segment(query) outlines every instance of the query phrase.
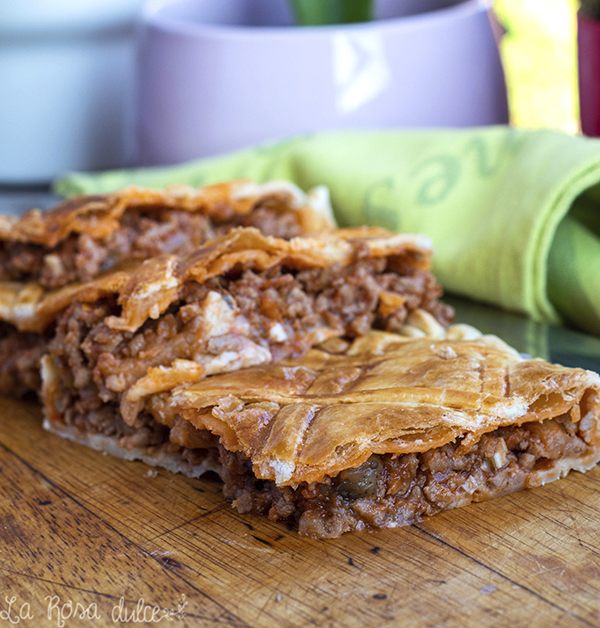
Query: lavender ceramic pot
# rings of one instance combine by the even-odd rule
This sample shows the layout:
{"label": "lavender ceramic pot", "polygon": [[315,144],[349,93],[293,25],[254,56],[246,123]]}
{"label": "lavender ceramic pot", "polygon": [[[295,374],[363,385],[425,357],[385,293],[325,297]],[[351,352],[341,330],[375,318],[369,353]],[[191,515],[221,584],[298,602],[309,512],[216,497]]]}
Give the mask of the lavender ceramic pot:
{"label": "lavender ceramic pot", "polygon": [[135,138],[138,165],[168,164],[216,154],[259,142],[325,129],[488,125],[509,121],[504,76],[490,20],[488,0],[379,0],[376,21],[360,24],[313,27],[292,27],[287,0],[158,0],[149,4],[143,17],[138,50]]}

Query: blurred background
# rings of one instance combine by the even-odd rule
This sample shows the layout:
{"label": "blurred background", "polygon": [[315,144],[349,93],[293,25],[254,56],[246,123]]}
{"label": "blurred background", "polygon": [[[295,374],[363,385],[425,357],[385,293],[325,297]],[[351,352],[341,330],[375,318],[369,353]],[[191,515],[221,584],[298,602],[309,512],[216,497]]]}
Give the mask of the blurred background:
{"label": "blurred background", "polygon": [[[466,126],[507,121],[504,84],[493,35],[487,32],[485,46],[481,43],[483,22],[488,31],[487,7],[492,5],[505,33],[499,41],[512,125],[531,128],[546,127],[577,133],[580,129],[577,77],[577,0],[381,0],[376,3],[382,17],[419,14],[439,8],[469,6],[478,6],[479,14],[458,33],[451,18],[444,30],[403,31],[404,47],[396,47],[399,36],[390,37],[383,43],[357,35],[323,41],[315,63],[302,76],[294,65],[298,87],[269,111],[264,101],[250,102],[268,86],[278,96],[287,91],[285,82],[278,84],[277,71],[255,77],[278,53],[266,52],[249,73],[245,68],[246,49],[237,51],[236,68],[231,58],[213,60],[205,40],[197,43],[181,25],[181,17],[198,26],[198,6],[210,6],[209,27],[223,19],[243,19],[242,25],[291,23],[287,0],[218,0],[168,0],[147,0],[144,27],[140,28],[143,0],[24,0],[18,3],[4,0],[0,5],[0,186],[46,185],[68,170],[97,170],[174,162],[223,152],[249,143],[327,128],[367,128],[400,124],[404,126]],[[372,74],[360,77],[340,111],[335,80],[362,63],[360,56],[370,59]],[[313,39],[304,50],[288,45],[281,56],[290,61],[315,48]],[[214,17],[226,5],[244,6],[245,17]],[[242,105],[231,97],[245,80],[247,93]],[[318,121],[301,118],[310,107],[317,110]],[[219,132],[234,123],[227,142]],[[233,37],[224,48],[234,49],[241,39]],[[171,29],[170,20],[178,11],[179,26]],[[200,80],[214,80],[208,87],[193,85]],[[273,14],[288,10],[281,23]],[[329,51],[344,53],[326,61]],[[316,68],[322,75],[314,86]],[[322,104],[332,104],[328,114]],[[167,41],[178,28],[177,38]]]}
{"label": "blurred background", "polygon": [[494,7],[499,19],[507,31],[501,45],[501,51],[507,82],[511,123],[519,126],[532,128],[547,127],[573,132],[579,131],[579,108],[577,82],[576,18],[578,0],[496,0]]}

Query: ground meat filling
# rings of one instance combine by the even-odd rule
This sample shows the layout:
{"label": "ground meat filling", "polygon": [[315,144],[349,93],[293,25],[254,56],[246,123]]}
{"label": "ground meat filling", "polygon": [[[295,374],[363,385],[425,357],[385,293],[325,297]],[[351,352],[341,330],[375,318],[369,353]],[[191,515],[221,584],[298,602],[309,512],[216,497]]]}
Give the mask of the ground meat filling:
{"label": "ground meat filling", "polygon": [[9,324],[0,321],[0,355],[2,359],[0,363],[0,394],[16,397],[21,397],[31,391],[36,391],[40,389],[40,359],[47,350],[48,338],[37,334],[19,332]]}
{"label": "ground meat filling", "polygon": [[[275,360],[304,355],[311,345],[309,332],[326,327],[341,336],[353,337],[366,332],[372,327],[394,331],[399,330],[409,312],[417,308],[428,309],[445,327],[451,322],[452,309],[436,300],[442,290],[428,272],[417,270],[403,277],[389,270],[384,259],[365,259],[345,268],[299,271],[278,267],[259,273],[249,270],[234,272],[201,285],[191,282],[184,287],[181,301],[157,320],[150,320],[136,333],[111,330],[104,322],[107,316],[120,314],[115,298],[91,304],[74,303],[61,317],[49,349],[59,373],[60,389],[54,402],[57,411],[67,424],[75,424],[87,431],[120,436],[131,435],[121,418],[118,409],[123,392],[147,373],[150,367],[171,365],[175,359],[192,359],[199,353],[210,356],[236,350],[239,344],[250,340],[263,349],[268,349]],[[236,332],[205,338],[202,304],[210,292],[218,292],[225,302],[233,303],[249,323],[243,338]],[[141,412],[133,428],[158,432],[151,438],[153,446],[164,437],[163,430],[155,426],[149,414]],[[403,305],[394,311],[380,311],[378,294],[383,291],[402,295]]]}
{"label": "ground meat filling", "polygon": [[0,242],[0,281],[38,281],[44,288],[55,289],[75,281],[88,281],[118,265],[122,259],[145,259],[157,255],[174,253],[185,256],[207,241],[220,237],[238,226],[256,227],[265,234],[287,239],[301,235],[301,230],[295,215],[291,212],[283,213],[267,206],[261,206],[244,216],[236,216],[228,206],[217,216],[210,218],[202,214],[164,208],[146,208],[128,211],[123,215],[119,229],[104,238],[95,239],[86,234],[73,234],[53,249],[34,244],[8,241]]}
{"label": "ground meat filling", "polygon": [[296,487],[277,487],[274,482],[257,480],[247,459],[221,448],[220,455],[225,496],[230,499],[241,513],[268,515],[271,520],[289,519],[298,523],[300,534],[315,538],[334,538],[348,531],[386,528],[412,524],[443,510],[504,495],[529,487],[532,476],[536,471],[550,469],[558,458],[577,457],[588,450],[583,430],[568,415],[538,423],[526,423],[519,427],[504,427],[487,434],[467,453],[459,454],[460,441],[424,453],[399,455],[374,455],[360,467],[344,471],[334,478],[327,478],[321,483]]}

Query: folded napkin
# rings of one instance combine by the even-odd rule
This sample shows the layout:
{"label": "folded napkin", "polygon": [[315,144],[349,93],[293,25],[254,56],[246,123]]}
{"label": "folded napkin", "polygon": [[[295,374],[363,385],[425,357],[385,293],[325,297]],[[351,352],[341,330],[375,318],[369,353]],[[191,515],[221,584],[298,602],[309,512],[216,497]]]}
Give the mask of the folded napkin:
{"label": "folded napkin", "polygon": [[562,319],[600,336],[600,141],[547,130],[527,130],[501,126],[464,130],[429,130],[370,132],[333,132],[304,136],[222,156],[171,167],[68,175],[54,185],[58,194],[106,193],[133,183],[154,188],[181,182],[197,186],[232,178],[250,177],[260,181],[278,178],[290,179],[305,189],[321,183],[330,187],[333,207],[340,225],[380,225],[393,230],[427,233],[435,244],[434,272],[447,291],[530,315],[536,320],[558,322]]}

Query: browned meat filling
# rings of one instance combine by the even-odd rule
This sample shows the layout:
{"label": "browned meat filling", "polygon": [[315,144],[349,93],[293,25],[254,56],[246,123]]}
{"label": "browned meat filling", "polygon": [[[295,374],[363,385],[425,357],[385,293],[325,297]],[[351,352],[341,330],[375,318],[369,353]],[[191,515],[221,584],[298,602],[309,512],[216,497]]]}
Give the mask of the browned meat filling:
{"label": "browned meat filling", "polygon": [[19,333],[13,326],[0,321],[0,394],[20,397],[30,391],[37,391],[40,387],[40,359],[47,350],[48,340],[47,336],[30,333]]}
{"label": "browned meat filling", "polygon": [[95,239],[86,234],[73,234],[53,249],[48,249],[40,245],[17,242],[0,242],[0,281],[39,281],[44,288],[55,289],[75,281],[88,281],[103,272],[109,271],[124,259],[144,259],[166,253],[185,255],[207,241],[221,236],[238,226],[254,226],[265,234],[288,239],[302,234],[294,213],[282,213],[268,207],[261,207],[244,216],[234,216],[230,208],[224,207],[221,216],[210,218],[202,214],[173,209],[148,207],[141,210],[131,210],[124,214],[118,230],[103,238]]}
{"label": "browned meat filling", "polygon": [[[247,270],[201,284],[191,283],[186,286],[181,302],[157,320],[150,320],[136,333],[114,331],[103,322],[107,316],[120,313],[115,300],[106,300],[93,304],[73,304],[61,318],[49,348],[59,372],[61,387],[56,403],[56,409],[67,424],[75,424],[86,431],[122,436],[132,434],[122,421],[118,408],[123,391],[145,375],[150,367],[169,365],[176,359],[193,359],[193,354],[220,355],[224,350],[233,351],[248,338],[262,347],[269,349],[275,360],[302,356],[310,347],[309,331],[327,326],[339,335],[352,337],[367,332],[370,327],[396,331],[401,327],[408,313],[419,307],[428,310],[446,327],[451,321],[452,309],[436,300],[441,290],[430,273],[419,270],[403,277],[386,265],[386,259],[358,261],[349,267],[300,271],[292,271],[279,267],[260,273]],[[201,304],[210,290],[220,293],[226,302],[234,303],[249,322],[248,332],[242,337],[234,332],[206,339],[202,335],[203,317]],[[148,414],[140,413],[135,428],[145,430],[144,443],[155,445],[163,439],[162,431],[155,428]],[[379,294],[382,290],[403,296],[404,304],[395,311],[381,310]],[[277,341],[269,334],[275,321],[285,332],[286,340]]]}
{"label": "browned meat filling", "polygon": [[335,538],[348,531],[386,528],[412,524],[443,510],[504,495],[529,487],[530,479],[535,472],[551,468],[557,459],[580,456],[588,448],[578,425],[566,416],[537,423],[526,423],[519,427],[504,427],[487,434],[467,453],[459,453],[460,441],[424,453],[416,454],[373,456],[357,469],[349,469],[319,484],[280,488],[270,481],[257,480],[247,459],[221,448],[222,475],[225,496],[230,499],[241,513],[268,515],[271,520],[287,519],[298,522],[299,534],[315,538]]}

